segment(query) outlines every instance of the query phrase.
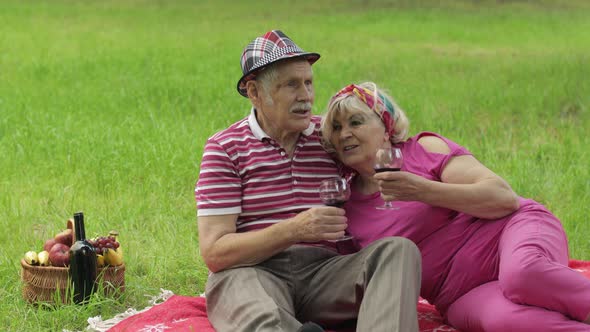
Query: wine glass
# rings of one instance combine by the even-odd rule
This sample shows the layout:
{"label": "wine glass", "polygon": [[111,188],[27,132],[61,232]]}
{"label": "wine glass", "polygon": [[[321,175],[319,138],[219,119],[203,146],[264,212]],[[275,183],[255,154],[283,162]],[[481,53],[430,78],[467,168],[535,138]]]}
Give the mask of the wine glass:
{"label": "wine glass", "polygon": [[[375,156],[374,169],[377,173],[384,172],[391,172],[400,171],[403,163],[403,157],[401,149],[393,147],[391,148],[379,148],[377,151]],[[390,201],[385,201],[384,205],[376,208],[379,209],[390,209],[395,210],[400,208],[394,207]]]}
{"label": "wine glass", "polygon": [[343,206],[350,197],[350,193],[351,193],[349,185],[345,179],[337,177],[338,178],[331,178],[323,180],[320,184],[319,191],[320,198],[325,205],[337,207],[342,208]]}
{"label": "wine glass", "polygon": [[[331,178],[321,181],[319,191],[320,198],[325,205],[342,208],[345,203],[347,202],[350,197],[351,191],[349,185],[345,179],[337,177],[338,178]],[[341,238],[331,242],[335,243],[337,251],[342,254],[349,254],[358,251],[358,246],[355,241],[353,236],[345,235]]]}

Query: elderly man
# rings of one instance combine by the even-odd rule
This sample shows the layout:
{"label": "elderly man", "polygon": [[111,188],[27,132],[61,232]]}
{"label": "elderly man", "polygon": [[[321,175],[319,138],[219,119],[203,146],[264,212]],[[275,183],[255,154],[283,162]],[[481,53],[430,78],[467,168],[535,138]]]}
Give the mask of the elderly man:
{"label": "elderly man", "polygon": [[242,76],[237,85],[238,92],[253,104],[250,115],[208,139],[205,147],[195,194],[197,198],[199,243],[202,256],[211,272],[206,287],[208,314],[211,322],[217,331],[270,331],[324,331],[319,325],[330,328],[357,321],[357,331],[418,331],[416,308],[420,282],[420,255],[414,244],[403,238],[386,238],[354,254],[340,255],[334,249],[334,242],[343,236],[347,226],[344,209],[321,205],[317,188],[321,180],[339,175],[336,164],[322,148],[318,132],[320,119],[311,113],[314,97],[312,65],[321,55],[303,51],[281,31],[273,30],[257,38],[246,47],[241,57]]}

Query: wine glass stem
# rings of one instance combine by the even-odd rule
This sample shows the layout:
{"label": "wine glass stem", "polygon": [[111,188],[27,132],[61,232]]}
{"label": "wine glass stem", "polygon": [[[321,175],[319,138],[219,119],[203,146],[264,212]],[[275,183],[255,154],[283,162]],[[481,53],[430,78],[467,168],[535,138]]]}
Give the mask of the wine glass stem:
{"label": "wine glass stem", "polygon": [[384,206],[384,208],[391,209],[393,208],[393,206],[391,202],[392,201],[385,201]]}

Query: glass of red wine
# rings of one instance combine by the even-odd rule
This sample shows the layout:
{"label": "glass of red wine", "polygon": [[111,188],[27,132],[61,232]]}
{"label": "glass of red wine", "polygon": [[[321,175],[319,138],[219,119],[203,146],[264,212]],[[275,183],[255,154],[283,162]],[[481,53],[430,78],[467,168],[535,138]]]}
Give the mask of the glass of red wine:
{"label": "glass of red wine", "polygon": [[[403,163],[403,157],[401,149],[393,147],[389,148],[379,148],[376,153],[376,156],[374,164],[374,169],[377,173],[384,172],[391,172],[400,171]],[[391,201],[385,201],[384,205],[376,208],[379,209],[390,209],[395,210],[400,208],[392,206]]]}
{"label": "glass of red wine", "polygon": [[[343,178],[331,178],[323,180],[320,184],[319,191],[320,198],[325,205],[342,208],[350,197],[351,191],[348,182]],[[353,237],[349,235],[344,235],[343,237],[335,241],[329,241],[335,243],[337,251],[342,254],[348,254],[356,252],[358,248],[357,244]]]}
{"label": "glass of red wine", "polygon": [[320,184],[319,190],[319,194],[321,199],[324,204],[328,206],[332,206],[342,208],[343,206],[350,197],[350,193],[351,193],[349,185],[344,178],[336,177],[338,178],[331,178],[323,180]]}

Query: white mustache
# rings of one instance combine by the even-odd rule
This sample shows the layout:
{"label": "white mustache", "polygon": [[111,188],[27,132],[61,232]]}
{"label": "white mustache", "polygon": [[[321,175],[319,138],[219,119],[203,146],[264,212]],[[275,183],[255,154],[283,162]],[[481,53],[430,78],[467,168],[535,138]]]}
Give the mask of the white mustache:
{"label": "white mustache", "polygon": [[312,104],[308,102],[303,102],[305,103],[301,103],[294,105],[295,106],[291,107],[290,112],[301,111],[306,111],[311,110],[312,106]]}

